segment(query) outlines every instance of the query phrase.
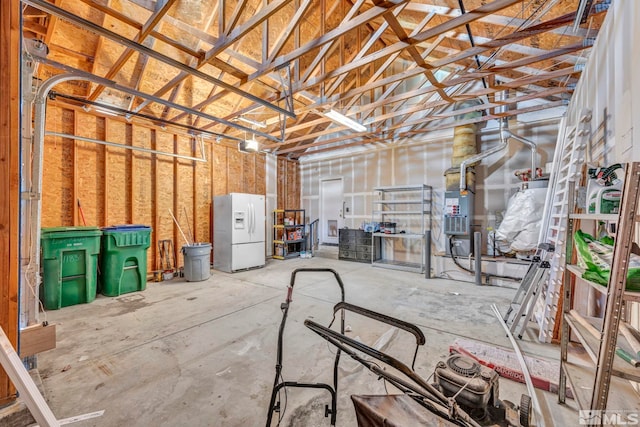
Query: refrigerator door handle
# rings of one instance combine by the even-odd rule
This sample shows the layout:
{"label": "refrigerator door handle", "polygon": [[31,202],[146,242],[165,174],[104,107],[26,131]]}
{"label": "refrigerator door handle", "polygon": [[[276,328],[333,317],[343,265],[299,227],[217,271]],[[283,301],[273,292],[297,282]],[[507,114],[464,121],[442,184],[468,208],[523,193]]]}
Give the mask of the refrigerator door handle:
{"label": "refrigerator door handle", "polygon": [[252,234],[253,234],[254,230],[254,219],[255,211],[254,213],[253,203],[250,203],[249,206],[249,210],[250,214],[249,215],[250,219],[249,224],[249,233]]}
{"label": "refrigerator door handle", "polygon": [[255,235],[256,231],[256,217],[255,204],[252,203],[252,212],[253,210],[252,218],[253,232]]}

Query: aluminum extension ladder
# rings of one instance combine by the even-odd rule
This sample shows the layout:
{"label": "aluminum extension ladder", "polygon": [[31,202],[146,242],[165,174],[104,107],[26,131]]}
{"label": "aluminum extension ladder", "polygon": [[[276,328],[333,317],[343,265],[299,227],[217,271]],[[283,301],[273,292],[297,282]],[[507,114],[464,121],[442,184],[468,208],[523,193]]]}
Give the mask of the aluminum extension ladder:
{"label": "aluminum extension ladder", "polygon": [[509,307],[503,318],[509,329],[512,334],[516,336],[515,332],[521,321],[520,329],[517,336],[521,339],[528,324],[532,319],[534,309],[537,297],[545,285],[549,276],[550,264],[549,259],[554,250],[554,246],[550,244],[539,244],[536,254],[533,258]]}
{"label": "aluminum extension ladder", "polygon": [[534,318],[539,328],[539,342],[552,342],[563,276],[566,252],[565,247],[567,240],[573,237],[567,235],[569,185],[577,185],[581,171],[581,167],[585,162],[585,153],[591,134],[591,110],[584,110],[581,115],[577,126],[564,126],[564,119],[560,127],[561,131],[558,138],[543,217],[541,232],[539,240],[553,245],[555,249],[551,257],[548,282],[542,288],[536,298],[536,304],[534,310]]}

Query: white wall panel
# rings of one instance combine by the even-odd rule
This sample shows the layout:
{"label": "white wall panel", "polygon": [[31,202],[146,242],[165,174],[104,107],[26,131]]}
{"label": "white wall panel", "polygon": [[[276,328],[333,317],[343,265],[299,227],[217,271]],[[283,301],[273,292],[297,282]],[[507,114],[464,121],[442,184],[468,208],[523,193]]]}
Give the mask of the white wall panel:
{"label": "white wall panel", "polygon": [[[328,159],[301,161],[302,184],[304,189],[303,205],[312,220],[318,217],[319,179],[343,177],[345,202],[350,212],[346,214],[345,226],[358,229],[364,221],[370,221],[374,187],[425,183],[434,187],[434,210],[432,235],[436,252],[444,252],[444,237],[441,231],[441,218],[445,181],[444,172],[451,167],[453,129],[447,137],[420,143],[408,141],[372,151]],[[476,168],[477,176],[476,214],[474,220],[484,232],[488,212],[500,214],[506,207],[509,197],[520,184],[513,171],[530,167],[530,150],[518,141],[510,140],[508,149],[484,159]],[[510,128],[514,133],[532,140],[540,146],[536,164],[541,165],[552,160],[558,124],[558,119]],[[479,148],[485,150],[499,143],[497,128],[480,130]]]}
{"label": "white wall panel", "polygon": [[569,124],[575,124],[584,109],[592,109],[592,128],[603,120],[605,107],[610,115],[609,122],[610,133],[603,151],[595,153],[596,160],[604,164],[640,160],[640,145],[632,143],[638,139],[640,130],[640,83],[636,77],[640,61],[640,33],[636,30],[640,25],[640,2],[633,0],[618,0],[612,3],[587,62],[568,108],[567,116]]}

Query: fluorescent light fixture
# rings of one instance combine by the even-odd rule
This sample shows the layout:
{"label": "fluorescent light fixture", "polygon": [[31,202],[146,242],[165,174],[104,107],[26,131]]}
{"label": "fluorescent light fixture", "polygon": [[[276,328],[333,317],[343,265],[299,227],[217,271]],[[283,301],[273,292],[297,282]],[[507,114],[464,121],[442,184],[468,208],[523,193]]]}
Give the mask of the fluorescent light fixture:
{"label": "fluorescent light fixture", "polygon": [[324,112],[324,115],[335,122],[348,127],[358,132],[364,132],[368,129],[363,125],[348,117],[343,114],[331,109],[331,110]]}
{"label": "fluorescent light fixture", "polygon": [[258,141],[253,138],[242,141],[238,143],[238,150],[240,151],[249,153],[256,152],[259,150],[259,145]]}
{"label": "fluorescent light fixture", "polygon": [[255,120],[241,116],[237,118],[239,119],[237,120],[244,122],[253,126],[257,128],[265,128],[267,127],[265,123],[261,122],[259,122]]}

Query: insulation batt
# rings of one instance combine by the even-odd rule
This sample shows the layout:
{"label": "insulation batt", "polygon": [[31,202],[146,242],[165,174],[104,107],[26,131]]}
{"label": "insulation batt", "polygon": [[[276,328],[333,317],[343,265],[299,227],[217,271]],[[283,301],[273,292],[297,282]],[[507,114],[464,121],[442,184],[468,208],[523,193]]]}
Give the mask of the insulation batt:
{"label": "insulation batt", "polygon": [[[496,241],[500,243],[501,251],[506,252],[514,251],[517,252],[524,252],[535,251],[537,247],[539,235],[545,203],[547,188],[536,188],[518,191],[509,200],[507,209],[502,222],[496,232]],[[511,250],[502,250],[504,246]]]}

